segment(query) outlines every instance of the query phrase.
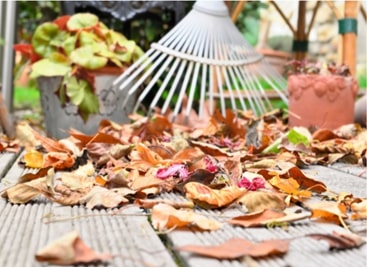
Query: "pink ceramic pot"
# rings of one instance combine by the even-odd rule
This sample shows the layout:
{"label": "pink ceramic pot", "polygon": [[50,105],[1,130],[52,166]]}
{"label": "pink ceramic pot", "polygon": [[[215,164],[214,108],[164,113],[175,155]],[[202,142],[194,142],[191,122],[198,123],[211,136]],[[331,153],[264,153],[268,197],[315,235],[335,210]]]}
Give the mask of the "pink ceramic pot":
{"label": "pink ceramic pot", "polygon": [[311,75],[302,74],[298,75],[292,75],[288,77],[289,103],[289,126],[300,126],[318,128],[325,128],[334,129],[346,124],[354,123],[354,106],[358,88],[357,82],[354,78],[335,75]]}

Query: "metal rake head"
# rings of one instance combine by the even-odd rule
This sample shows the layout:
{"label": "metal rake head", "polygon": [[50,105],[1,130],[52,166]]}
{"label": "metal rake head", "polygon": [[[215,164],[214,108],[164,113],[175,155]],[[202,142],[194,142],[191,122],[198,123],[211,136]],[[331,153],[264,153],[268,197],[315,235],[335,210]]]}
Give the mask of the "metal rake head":
{"label": "metal rake head", "polygon": [[230,18],[228,10],[223,1],[197,1],[190,12],[170,31],[156,43],[152,43],[149,50],[114,81],[113,86],[128,91],[126,102],[131,100],[132,96],[137,95],[135,107],[133,112],[137,111],[143,101],[149,105],[148,115],[155,111],[156,107],[160,107],[160,113],[165,114],[171,110],[173,122],[179,113],[183,113],[187,120],[192,109],[196,110],[200,118],[203,114],[204,109],[207,105],[211,115],[218,106],[224,116],[228,105],[234,110],[253,110],[256,115],[273,109],[264,89],[264,82],[270,86],[286,104],[286,81],[243,37]]}

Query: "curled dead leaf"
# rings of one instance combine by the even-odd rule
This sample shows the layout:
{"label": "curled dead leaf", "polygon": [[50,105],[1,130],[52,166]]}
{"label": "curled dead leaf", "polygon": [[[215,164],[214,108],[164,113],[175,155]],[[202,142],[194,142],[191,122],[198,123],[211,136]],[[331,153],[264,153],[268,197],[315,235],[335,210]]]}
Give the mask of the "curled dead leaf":
{"label": "curled dead leaf", "polygon": [[101,206],[107,208],[113,208],[123,203],[127,203],[130,201],[124,197],[126,195],[131,193],[135,191],[133,191],[129,189],[129,191],[125,192],[120,191],[116,188],[108,190],[108,189],[98,186],[94,186],[91,191],[80,199],[79,202],[81,204],[86,204],[86,207],[90,209]]}
{"label": "curled dead leaf", "polygon": [[96,253],[84,243],[78,235],[76,231],[73,231],[69,233],[56,240],[37,252],[35,256],[36,260],[40,262],[48,262],[49,264],[60,265],[70,265],[82,263],[88,263],[107,260],[112,258],[112,254],[100,254]]}
{"label": "curled dead leaf", "polygon": [[330,249],[347,249],[351,248],[358,247],[366,242],[365,238],[363,238],[353,233],[345,231],[346,232],[341,232],[333,231],[332,234],[322,234],[318,233],[305,235],[314,239],[321,240],[328,242]]}

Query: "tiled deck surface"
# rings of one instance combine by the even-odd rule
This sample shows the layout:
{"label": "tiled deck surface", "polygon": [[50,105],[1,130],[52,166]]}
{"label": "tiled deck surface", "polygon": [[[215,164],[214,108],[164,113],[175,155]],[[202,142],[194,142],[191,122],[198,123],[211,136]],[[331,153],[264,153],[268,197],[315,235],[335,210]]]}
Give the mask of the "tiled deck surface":
{"label": "tiled deck surface", "polygon": [[[176,251],[175,247],[188,244],[209,245],[216,245],[232,237],[239,237],[248,239],[254,242],[274,238],[278,239],[295,237],[310,233],[330,233],[334,230],[344,229],[338,225],[317,223],[308,219],[290,224],[287,229],[279,228],[246,228],[225,224],[219,231],[203,232],[187,229],[178,229],[159,235],[150,224],[149,219],[144,210],[131,206],[113,215],[114,210],[90,210],[82,206],[63,206],[40,199],[26,205],[13,205],[7,202],[4,198],[0,198],[0,266],[6,267],[27,266],[49,266],[35,260],[35,253],[42,248],[69,231],[76,230],[83,241],[95,251],[100,253],[104,252],[114,254],[114,258],[104,263],[97,263],[90,266],[138,266],[153,267],[157,266],[228,267],[267,266],[298,267],[313,266],[317,267],[344,266],[352,267],[356,266],[367,267],[367,244],[360,247],[341,251],[334,250],[330,251],[327,245],[321,241],[305,237],[292,240],[289,251],[285,255],[257,259],[246,257],[233,261],[212,259],[181,251]],[[366,171],[364,167],[337,164],[331,167],[315,166],[302,171],[324,182],[331,190],[350,192],[359,197],[367,197]],[[0,156],[0,174],[1,180],[0,191],[14,182],[26,171],[18,166],[18,155],[3,152]],[[200,211],[205,215],[222,220],[227,216],[233,216],[239,212],[234,209],[222,211]],[[366,220],[351,222],[350,228],[358,234],[366,238]],[[184,198],[173,194],[164,194],[164,198],[175,200]]]}

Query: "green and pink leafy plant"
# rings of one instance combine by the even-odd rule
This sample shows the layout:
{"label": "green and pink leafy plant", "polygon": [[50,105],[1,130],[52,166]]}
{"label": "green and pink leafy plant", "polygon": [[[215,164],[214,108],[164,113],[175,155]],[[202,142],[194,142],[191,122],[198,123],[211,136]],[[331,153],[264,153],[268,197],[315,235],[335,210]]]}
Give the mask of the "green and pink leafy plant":
{"label": "green and pink leafy plant", "polygon": [[99,108],[99,104],[94,85],[95,71],[100,71],[112,68],[117,68],[117,73],[121,73],[144,53],[140,47],[133,41],[126,38],[123,34],[108,28],[105,24],[102,23],[96,15],[89,13],[78,13],[71,16],[69,15],[59,17],[53,21],[40,24],[36,29],[32,37],[31,44],[18,44],[14,45],[14,50],[19,51],[31,66],[31,71],[30,78],[62,76],[63,79],[59,89],[55,92],[58,96],[62,105],[68,103],[72,103],[78,107],[78,111],[82,118],[86,121],[89,115],[98,112]]}

